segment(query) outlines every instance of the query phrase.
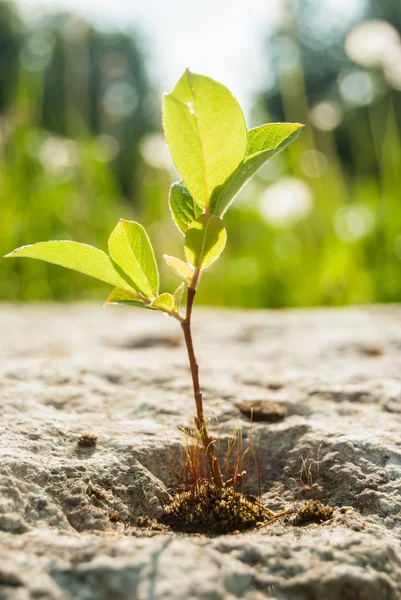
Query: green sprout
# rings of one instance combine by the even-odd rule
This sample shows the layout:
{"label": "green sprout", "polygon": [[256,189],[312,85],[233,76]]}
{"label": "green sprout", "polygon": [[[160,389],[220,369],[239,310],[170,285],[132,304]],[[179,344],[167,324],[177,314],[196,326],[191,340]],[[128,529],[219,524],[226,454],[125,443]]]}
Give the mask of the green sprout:
{"label": "green sprout", "polygon": [[[66,267],[104,281],[115,286],[105,304],[120,304],[160,311],[176,319],[182,327],[189,359],[196,410],[195,423],[205,450],[214,483],[220,489],[224,484],[213,438],[209,432],[203,404],[199,373],[192,339],[191,320],[194,300],[202,272],[217,260],[225,247],[227,236],[223,216],[241,189],[264,163],[273,157],[295,140],[301,131],[302,124],[279,123],[262,125],[248,131],[242,110],[236,99],[225,86],[208,77],[192,73],[186,70],[171,94],[164,95],[163,108],[163,126],[167,143],[181,180],[170,187],[169,204],[172,216],[184,239],[184,259],[164,255],[165,261],[183,281],[173,294],[159,291],[159,273],[151,243],[145,229],[137,222],[120,220],[108,239],[108,254],[92,246],[71,241],[48,241],[20,247],[5,257],[29,257]],[[181,306],[185,286],[187,290],[185,306]]]}

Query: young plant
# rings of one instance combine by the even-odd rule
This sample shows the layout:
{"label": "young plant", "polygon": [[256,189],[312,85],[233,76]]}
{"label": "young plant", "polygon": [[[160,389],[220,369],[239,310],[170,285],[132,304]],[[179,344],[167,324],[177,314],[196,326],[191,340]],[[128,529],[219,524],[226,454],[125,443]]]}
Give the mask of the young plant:
{"label": "young plant", "polygon": [[[165,261],[183,281],[173,294],[159,291],[159,274],[152,246],[146,231],[140,224],[132,221],[120,220],[108,239],[108,254],[92,246],[71,241],[48,241],[20,247],[5,257],[30,257],[57,264],[89,275],[115,286],[105,304],[120,304],[160,311],[177,320],[182,327],[189,359],[196,410],[195,423],[202,441],[214,484],[219,488],[225,487],[214,441],[209,431],[203,405],[198,366],[194,349],[191,328],[192,309],[201,273],[216,261],[225,247],[227,235],[223,219],[225,213],[241,189],[263,164],[288,146],[300,133],[302,125],[285,123],[267,124],[248,131],[241,107],[227,88],[209,77],[191,73],[187,69],[171,93],[164,96],[163,107],[163,124],[166,140],[181,180],[172,185],[169,194],[169,206],[176,225],[184,237],[184,260],[164,254]],[[181,308],[185,286],[187,290],[185,307]]]}

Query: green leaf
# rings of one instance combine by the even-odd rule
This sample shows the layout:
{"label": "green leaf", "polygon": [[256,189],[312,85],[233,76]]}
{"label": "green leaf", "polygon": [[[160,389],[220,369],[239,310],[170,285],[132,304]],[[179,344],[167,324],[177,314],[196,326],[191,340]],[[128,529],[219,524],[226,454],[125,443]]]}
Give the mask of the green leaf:
{"label": "green leaf", "polygon": [[175,299],[171,294],[167,293],[162,293],[151,303],[150,308],[161,311],[169,314],[175,311]]}
{"label": "green leaf", "polygon": [[150,306],[142,301],[139,294],[134,291],[129,292],[120,288],[115,288],[111,293],[107,299],[104,306],[111,304],[119,304],[124,305],[135,306],[145,308],[150,308]]}
{"label": "green leaf", "polygon": [[202,214],[197,220],[192,223],[188,229],[185,239],[184,251],[188,262],[196,268],[205,269],[208,267],[219,257],[225,246],[227,238],[226,230],[223,221],[218,217],[208,214]]}
{"label": "green leaf", "polygon": [[175,291],[173,295],[174,300],[175,304],[175,311],[178,312],[180,311],[180,307],[183,293],[185,286],[184,282],[182,282],[178,288]]}
{"label": "green leaf", "polygon": [[210,78],[191,73],[187,70],[181,78],[172,93],[164,97],[163,108],[163,123],[165,135],[174,163],[194,201],[208,212],[210,197],[215,187],[223,184],[244,158],[247,146],[247,131],[244,116],[238,102],[226,87]]}
{"label": "green leaf", "polygon": [[214,190],[210,204],[210,212],[218,216],[223,216],[229,206],[241,189],[251,178],[264,163],[275,156],[293,142],[301,132],[303,125],[296,123],[277,123],[275,124],[269,124],[253,129],[248,132],[248,143],[247,152],[245,158],[238,167],[223,184]]}
{"label": "green leaf", "polygon": [[169,196],[169,204],[172,215],[175,222],[180,231],[185,235],[189,225],[202,213],[202,209],[197,205],[195,203],[192,197],[186,187],[182,182],[176,182],[171,186]]}
{"label": "green leaf", "polygon": [[271,123],[251,129],[248,133],[248,145],[246,155],[246,159],[262,151],[272,151],[273,156],[291,144],[297,138],[304,126],[299,123]]}
{"label": "green leaf", "polygon": [[57,241],[38,242],[37,243],[21,247],[6,255],[6,258],[13,257],[25,257],[37,259],[50,263],[62,266],[85,274],[119,287],[128,291],[133,291],[133,287],[129,282],[129,278],[124,273],[120,273],[119,267],[115,265],[107,254],[99,249],[89,245],[70,241]]}
{"label": "green leaf", "polygon": [[131,279],[137,291],[146,297],[152,298],[157,296],[159,287],[159,276],[156,262],[153,250],[148,236],[144,228],[138,223],[121,219],[111,234],[108,241],[110,254],[113,259]]}
{"label": "green leaf", "polygon": [[163,257],[167,264],[172,268],[175,273],[185,281],[190,282],[192,278],[194,270],[192,266],[178,258],[168,255],[164,255]]}

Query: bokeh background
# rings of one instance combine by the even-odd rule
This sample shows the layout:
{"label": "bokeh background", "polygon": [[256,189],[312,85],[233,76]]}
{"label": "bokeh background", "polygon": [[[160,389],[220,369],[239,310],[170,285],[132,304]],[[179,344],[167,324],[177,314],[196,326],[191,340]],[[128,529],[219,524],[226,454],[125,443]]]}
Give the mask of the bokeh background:
{"label": "bokeh background", "polygon": [[[147,227],[160,263],[165,292],[174,290],[179,280],[162,265],[162,253],[181,256],[182,238],[169,217],[167,199],[169,186],[177,178],[161,133],[161,92],[171,90],[185,68],[214,77],[228,86],[244,106],[248,127],[281,120],[304,122],[307,126],[297,143],[266,165],[241,193],[227,215],[228,245],[221,259],[203,277],[198,300],[205,304],[248,307],[290,307],[401,301],[401,4],[399,0],[227,0],[184,1],[102,0],[20,0],[14,3],[0,0],[0,255],[20,245],[51,239],[75,239],[106,249],[108,235],[120,217],[138,220]],[[33,260],[0,260],[0,299],[10,301],[77,300],[106,297],[109,287],[85,276]]]}

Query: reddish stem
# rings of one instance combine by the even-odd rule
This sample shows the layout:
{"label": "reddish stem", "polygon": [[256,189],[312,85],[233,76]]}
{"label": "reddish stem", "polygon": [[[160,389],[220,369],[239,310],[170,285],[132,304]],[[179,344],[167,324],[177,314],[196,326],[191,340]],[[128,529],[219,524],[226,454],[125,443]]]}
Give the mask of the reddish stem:
{"label": "reddish stem", "polygon": [[215,442],[208,432],[207,423],[204,412],[203,404],[203,400],[199,378],[199,369],[194,350],[192,337],[191,322],[192,311],[194,300],[196,293],[196,285],[199,274],[195,274],[191,284],[188,288],[186,314],[185,319],[181,322],[188,354],[192,379],[194,396],[197,416],[195,418],[195,423],[198,430],[207,456],[209,461],[214,482],[217,487],[222,488],[223,484],[221,471],[215,449]]}

